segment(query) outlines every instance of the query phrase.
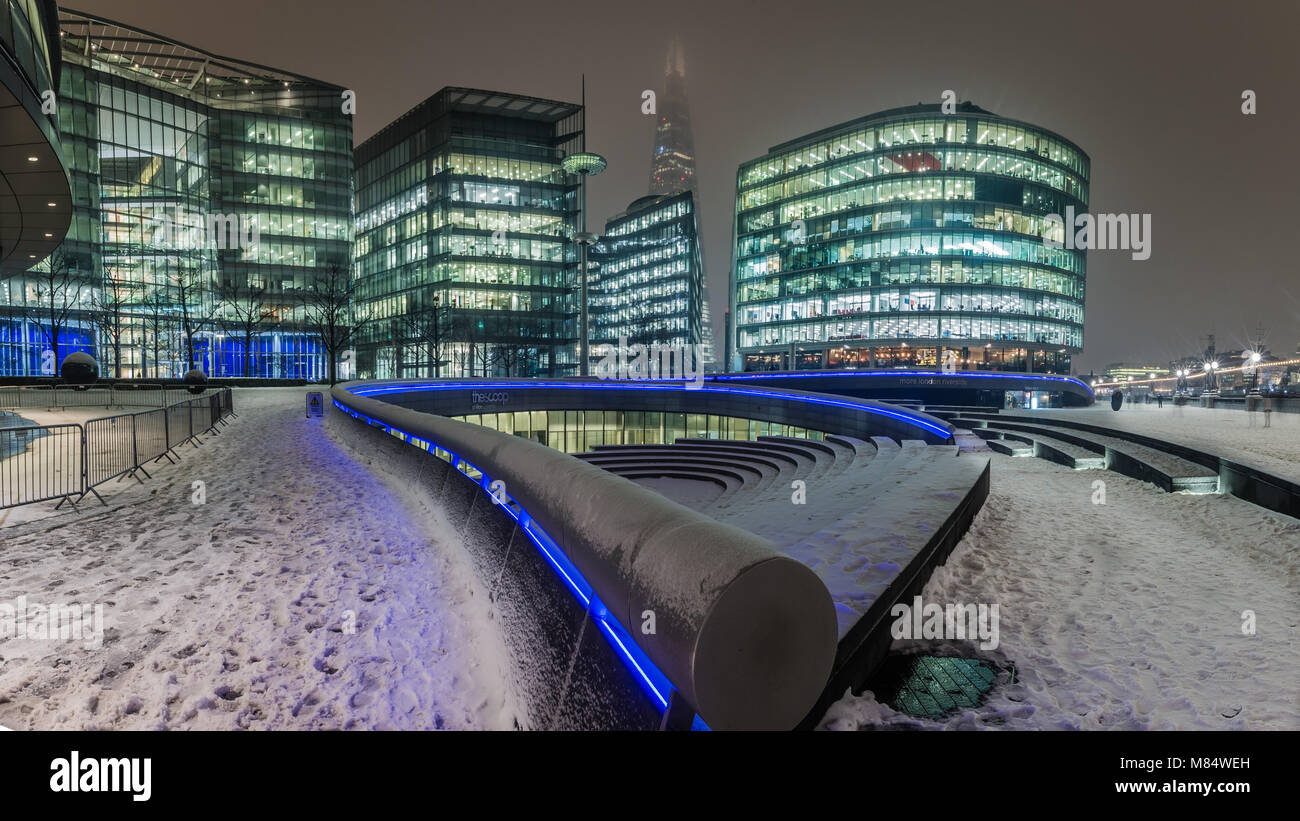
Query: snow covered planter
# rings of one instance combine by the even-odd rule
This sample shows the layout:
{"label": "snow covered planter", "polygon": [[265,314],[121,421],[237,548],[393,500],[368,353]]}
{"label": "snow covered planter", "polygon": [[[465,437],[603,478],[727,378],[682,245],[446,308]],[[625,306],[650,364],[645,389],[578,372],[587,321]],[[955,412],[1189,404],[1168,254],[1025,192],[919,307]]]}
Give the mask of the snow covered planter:
{"label": "snow covered planter", "polygon": [[[686,508],[649,489],[546,446],[479,426],[412,410],[351,393],[347,384],[332,389],[335,421],[341,410],[358,421],[351,433],[396,460],[450,512],[460,516],[466,544],[506,621],[511,652],[530,699],[535,726],[621,726],[635,706],[601,697],[595,691],[628,689],[613,678],[637,679],[658,709],[664,709],[669,687],[713,729],[791,729],[806,717],[827,684],[837,647],[837,613],[825,585],[808,567],[779,553],[770,541]],[[626,666],[614,672],[590,649],[597,631]],[[560,581],[575,595],[562,605],[552,593]],[[590,706],[585,716],[570,716],[585,700]]]}

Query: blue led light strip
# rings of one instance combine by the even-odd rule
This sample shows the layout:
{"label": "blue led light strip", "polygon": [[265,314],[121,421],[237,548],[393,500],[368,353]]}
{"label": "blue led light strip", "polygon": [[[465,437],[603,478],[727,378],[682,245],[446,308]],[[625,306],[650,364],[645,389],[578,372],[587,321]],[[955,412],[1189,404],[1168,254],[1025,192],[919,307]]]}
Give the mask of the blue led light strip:
{"label": "blue led light strip", "polygon": [[[446,383],[438,382],[351,388],[349,392],[355,395],[368,397],[402,393],[470,389],[547,389],[667,391],[680,392],[688,390],[681,382],[664,383],[655,381],[610,380],[598,382],[503,382],[499,381]],[[843,407],[892,418],[923,429],[946,440],[954,434],[948,429],[934,424],[918,415],[905,410],[866,405],[848,398],[841,399],[792,393],[778,389],[724,387],[714,384],[702,389],[710,393],[719,393],[766,398],[777,398],[812,404]]]}
{"label": "blue led light strip", "polygon": [[[555,541],[529,516],[526,510],[501,487],[494,491],[490,477],[478,468],[449,450],[351,408],[333,399],[336,408],[354,418],[376,427],[408,443],[434,453],[439,450],[448,454],[452,466],[462,474],[479,473],[481,478],[475,480],[482,491],[512,517],[574,596],[589,613],[613,650],[660,712],[666,711],[669,693],[674,689],[670,681],[635,642],[630,634],[596,595],[592,587]],[[697,715],[692,726],[693,730],[709,730],[707,724]]]}

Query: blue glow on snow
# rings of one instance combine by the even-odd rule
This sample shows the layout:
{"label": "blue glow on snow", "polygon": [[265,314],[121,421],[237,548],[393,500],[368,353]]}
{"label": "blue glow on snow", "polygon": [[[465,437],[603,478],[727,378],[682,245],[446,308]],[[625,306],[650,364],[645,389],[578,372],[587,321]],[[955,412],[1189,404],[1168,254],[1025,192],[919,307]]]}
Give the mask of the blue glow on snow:
{"label": "blue glow on snow", "polygon": [[[490,499],[514,519],[579,602],[586,608],[613,649],[660,712],[667,708],[669,695],[674,688],[668,678],[650,659],[631,637],[629,633],[596,595],[592,587],[559,546],[503,488],[493,491],[490,477],[467,461],[433,443],[377,420],[334,399],[333,404],[341,411],[372,426],[381,428],[395,437],[424,449],[448,454],[451,466],[468,477],[470,470],[482,476],[475,482]],[[697,714],[692,730],[709,730],[707,724]]]}

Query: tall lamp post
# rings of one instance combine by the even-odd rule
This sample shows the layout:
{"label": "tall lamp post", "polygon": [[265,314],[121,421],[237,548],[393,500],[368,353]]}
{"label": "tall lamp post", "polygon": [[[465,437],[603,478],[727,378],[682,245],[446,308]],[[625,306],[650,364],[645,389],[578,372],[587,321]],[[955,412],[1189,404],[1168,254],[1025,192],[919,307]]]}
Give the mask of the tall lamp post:
{"label": "tall lamp post", "polygon": [[1262,354],[1256,350],[1248,354],[1248,364],[1245,369],[1249,378],[1249,394],[1256,396],[1260,395],[1259,379],[1259,370],[1262,359]]}
{"label": "tall lamp post", "polygon": [[433,315],[434,325],[433,331],[434,339],[433,364],[435,372],[435,378],[440,379],[441,353],[441,314],[440,295],[435,293],[432,300],[434,309]]}
{"label": "tall lamp post", "polygon": [[580,201],[581,217],[581,228],[574,238],[580,249],[581,283],[580,312],[580,376],[589,376],[588,287],[588,249],[597,239],[596,235],[587,231],[587,216],[586,195],[587,177],[602,173],[608,165],[605,158],[600,155],[583,151],[571,154],[563,159],[561,165],[564,171],[581,177]]}

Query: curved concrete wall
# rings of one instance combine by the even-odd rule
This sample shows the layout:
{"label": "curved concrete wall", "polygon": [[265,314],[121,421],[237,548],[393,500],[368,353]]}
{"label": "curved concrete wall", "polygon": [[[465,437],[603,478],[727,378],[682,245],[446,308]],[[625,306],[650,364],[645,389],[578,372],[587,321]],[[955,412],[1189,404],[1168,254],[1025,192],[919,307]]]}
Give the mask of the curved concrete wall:
{"label": "curved concrete wall", "polygon": [[674,382],[643,382],[560,379],[495,379],[487,380],[403,380],[346,384],[341,387],[351,395],[382,400],[389,404],[427,413],[452,416],[484,412],[550,410],[619,410],[704,413],[769,421],[865,439],[874,436],[923,440],[931,444],[952,444],[954,427],[941,419],[894,405],[837,395],[761,385],[707,383],[695,390]]}
{"label": "curved concrete wall", "polygon": [[[417,389],[428,382],[344,384],[331,391],[336,402],[376,423],[445,450],[484,473],[484,487],[504,481],[503,494],[561,547],[598,597],[698,714],[714,729],[788,729],[796,726],[818,699],[829,676],[836,651],[837,631],[834,607],[825,586],[808,567],[781,554],[765,539],[699,514],[641,486],[568,455],[530,441],[435,414],[474,413],[472,392],[520,392],[534,403],[565,402],[568,408],[589,406],[589,393],[548,385],[553,390],[521,387],[539,380],[488,383]],[[675,398],[659,392],[652,395],[667,408],[673,399],[700,392],[677,389]],[[654,614],[655,633],[642,632],[647,613]],[[707,412],[741,415],[743,408],[711,409]],[[625,396],[649,402],[652,394],[642,391]],[[808,418],[789,422],[815,428]],[[617,397],[600,392],[610,404],[617,405]],[[687,402],[705,412],[698,399]]]}

